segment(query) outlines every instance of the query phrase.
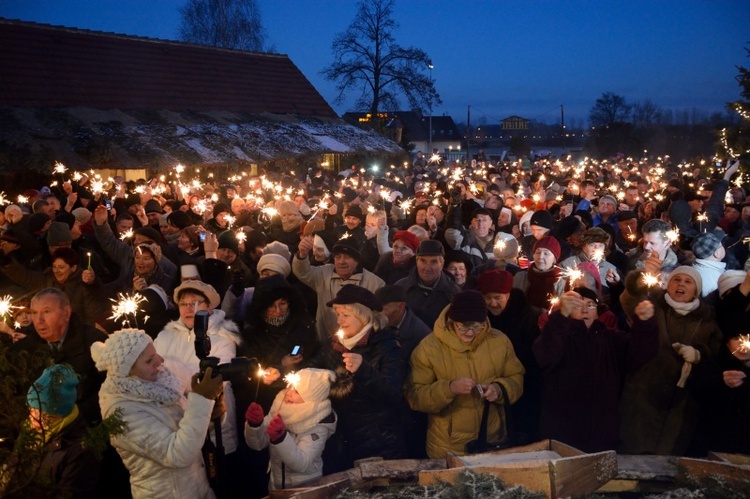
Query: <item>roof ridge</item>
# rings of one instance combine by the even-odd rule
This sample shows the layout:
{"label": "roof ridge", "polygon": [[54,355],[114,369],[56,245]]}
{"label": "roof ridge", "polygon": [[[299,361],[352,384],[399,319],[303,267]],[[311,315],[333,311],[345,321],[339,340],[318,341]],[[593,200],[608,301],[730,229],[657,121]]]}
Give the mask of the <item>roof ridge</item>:
{"label": "roof ridge", "polygon": [[257,52],[219,47],[186,42],[177,40],[173,40],[121,33],[103,31],[45,23],[0,17],[0,25],[16,25],[60,31],[113,38],[136,40],[167,45],[173,45],[226,52],[244,54],[258,56],[266,56],[272,58],[289,58],[288,54],[261,52]]}

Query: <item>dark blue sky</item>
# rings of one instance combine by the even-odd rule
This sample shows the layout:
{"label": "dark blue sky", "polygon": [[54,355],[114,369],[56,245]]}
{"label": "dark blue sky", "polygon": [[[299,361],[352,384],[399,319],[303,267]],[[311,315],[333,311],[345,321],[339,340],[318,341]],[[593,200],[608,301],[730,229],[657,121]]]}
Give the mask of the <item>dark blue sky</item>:
{"label": "dark blue sky", "polygon": [[[614,92],[633,102],[649,99],[662,107],[679,110],[696,108],[706,112],[723,111],[724,104],[739,97],[735,65],[750,66],[745,50],[750,40],[750,2],[746,0],[699,1],[695,0],[564,1],[518,0],[396,0],[395,17],[400,26],[395,35],[399,44],[421,48],[434,60],[433,77],[444,104],[435,108],[435,115],[448,114],[465,123],[468,105],[472,107],[472,124],[484,117],[489,124],[513,114],[558,123],[561,104],[565,105],[566,121],[586,118],[595,100],[604,92]],[[319,72],[331,62],[331,43],[335,35],[347,29],[356,12],[355,0],[258,0],[267,33],[277,52],[287,54],[339,114],[351,110],[351,104],[333,105],[336,94],[334,84],[323,79]],[[0,16],[82,28],[177,40],[180,8],[185,0],[0,0]]]}

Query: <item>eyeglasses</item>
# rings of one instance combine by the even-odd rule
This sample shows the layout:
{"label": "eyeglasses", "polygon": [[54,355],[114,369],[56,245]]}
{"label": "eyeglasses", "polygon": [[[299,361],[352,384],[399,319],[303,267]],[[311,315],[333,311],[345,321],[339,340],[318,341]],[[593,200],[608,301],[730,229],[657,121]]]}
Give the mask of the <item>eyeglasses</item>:
{"label": "eyeglasses", "polygon": [[182,302],[178,303],[178,307],[181,308],[187,308],[191,307],[196,308],[200,305],[206,303],[206,300],[199,300],[195,301],[187,302]]}
{"label": "eyeglasses", "polygon": [[591,310],[593,310],[597,308],[597,305],[595,304],[590,304],[588,305],[584,305],[581,307],[577,307],[578,310],[586,309]]}
{"label": "eyeglasses", "polygon": [[463,334],[471,331],[475,333],[481,332],[484,326],[484,323],[477,323],[472,326],[467,326],[458,323],[454,323],[454,327],[456,331]]}

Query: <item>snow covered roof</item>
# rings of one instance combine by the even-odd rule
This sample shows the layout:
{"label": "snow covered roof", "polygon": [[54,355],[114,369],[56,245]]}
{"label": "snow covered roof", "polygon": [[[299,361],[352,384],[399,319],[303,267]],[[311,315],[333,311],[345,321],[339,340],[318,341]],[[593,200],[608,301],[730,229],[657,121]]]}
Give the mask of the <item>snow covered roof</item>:
{"label": "snow covered roof", "polygon": [[396,144],[378,134],[344,123],[287,55],[252,53],[146,38],[0,19],[0,138],[0,168],[34,168],[47,171],[51,162],[60,161],[71,167],[137,167],[185,164],[250,163],[332,153],[371,153],[394,154],[402,151]]}
{"label": "snow covered roof", "polygon": [[133,168],[172,166],[177,163],[241,165],[279,159],[290,159],[334,153],[396,154],[403,151],[396,143],[374,132],[349,125],[338,119],[284,115],[219,112],[196,112],[99,110],[88,108],[42,109],[0,107],[0,153],[9,143],[18,155],[9,157],[9,152],[0,155],[0,165],[15,169],[23,166],[46,171],[54,161],[60,161],[72,168],[106,167]]}

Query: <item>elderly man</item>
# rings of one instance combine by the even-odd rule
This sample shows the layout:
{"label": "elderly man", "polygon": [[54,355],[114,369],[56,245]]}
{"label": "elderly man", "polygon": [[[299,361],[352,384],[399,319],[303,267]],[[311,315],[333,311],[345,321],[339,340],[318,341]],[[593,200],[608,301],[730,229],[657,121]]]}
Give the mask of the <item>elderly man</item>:
{"label": "elderly man", "polygon": [[72,314],[70,301],[66,293],[55,288],[45,288],[35,294],[30,303],[32,320],[34,327],[25,338],[14,344],[10,351],[11,355],[16,352],[25,351],[30,353],[39,352],[49,354],[56,364],[69,364],[80,378],[77,393],[77,403],[81,412],[90,424],[101,420],[98,398],[98,392],[105,375],[97,370],[90,354],[90,347],[94,342],[106,340],[107,335],[93,327],[80,323]]}
{"label": "elderly man", "polygon": [[431,240],[425,240],[420,243],[416,255],[416,269],[412,270],[408,276],[394,283],[405,288],[406,303],[414,312],[428,327],[432,328],[442,309],[449,304],[453,296],[461,290],[455,283],[452,278],[443,272],[445,260],[445,254],[443,246],[439,241]]}
{"label": "elderly man", "polygon": [[[484,401],[508,406],[520,398],[523,391],[524,367],[515,355],[511,342],[506,335],[490,326],[484,298],[478,291],[470,290],[456,294],[451,304],[445,307],[435,325],[434,331],[418,345],[411,356],[411,373],[407,379],[406,396],[411,409],[428,413],[427,453],[430,458],[442,458],[448,450],[460,456],[467,453],[466,444],[478,436]],[[490,410],[486,431],[489,441],[499,441],[505,438],[502,411]],[[504,398],[501,384],[508,397]]]}
{"label": "elderly man", "polygon": [[368,270],[360,268],[361,255],[358,244],[351,238],[346,238],[338,241],[331,250],[331,256],[333,263],[312,267],[308,257],[313,248],[314,240],[312,236],[304,236],[301,241],[292,263],[292,270],[299,280],[314,290],[317,294],[316,327],[319,341],[324,342],[339,329],[335,312],[326,304],[334,298],[342,287],[347,284],[356,284],[373,292],[385,285],[384,281]]}
{"label": "elderly man", "polygon": [[475,268],[484,264],[492,257],[495,233],[492,229],[493,219],[492,212],[485,208],[477,208],[472,215],[471,224],[468,230],[464,230],[458,226],[454,224],[454,228],[446,229],[445,234],[446,240],[452,249],[464,252],[469,257],[471,266]]}

